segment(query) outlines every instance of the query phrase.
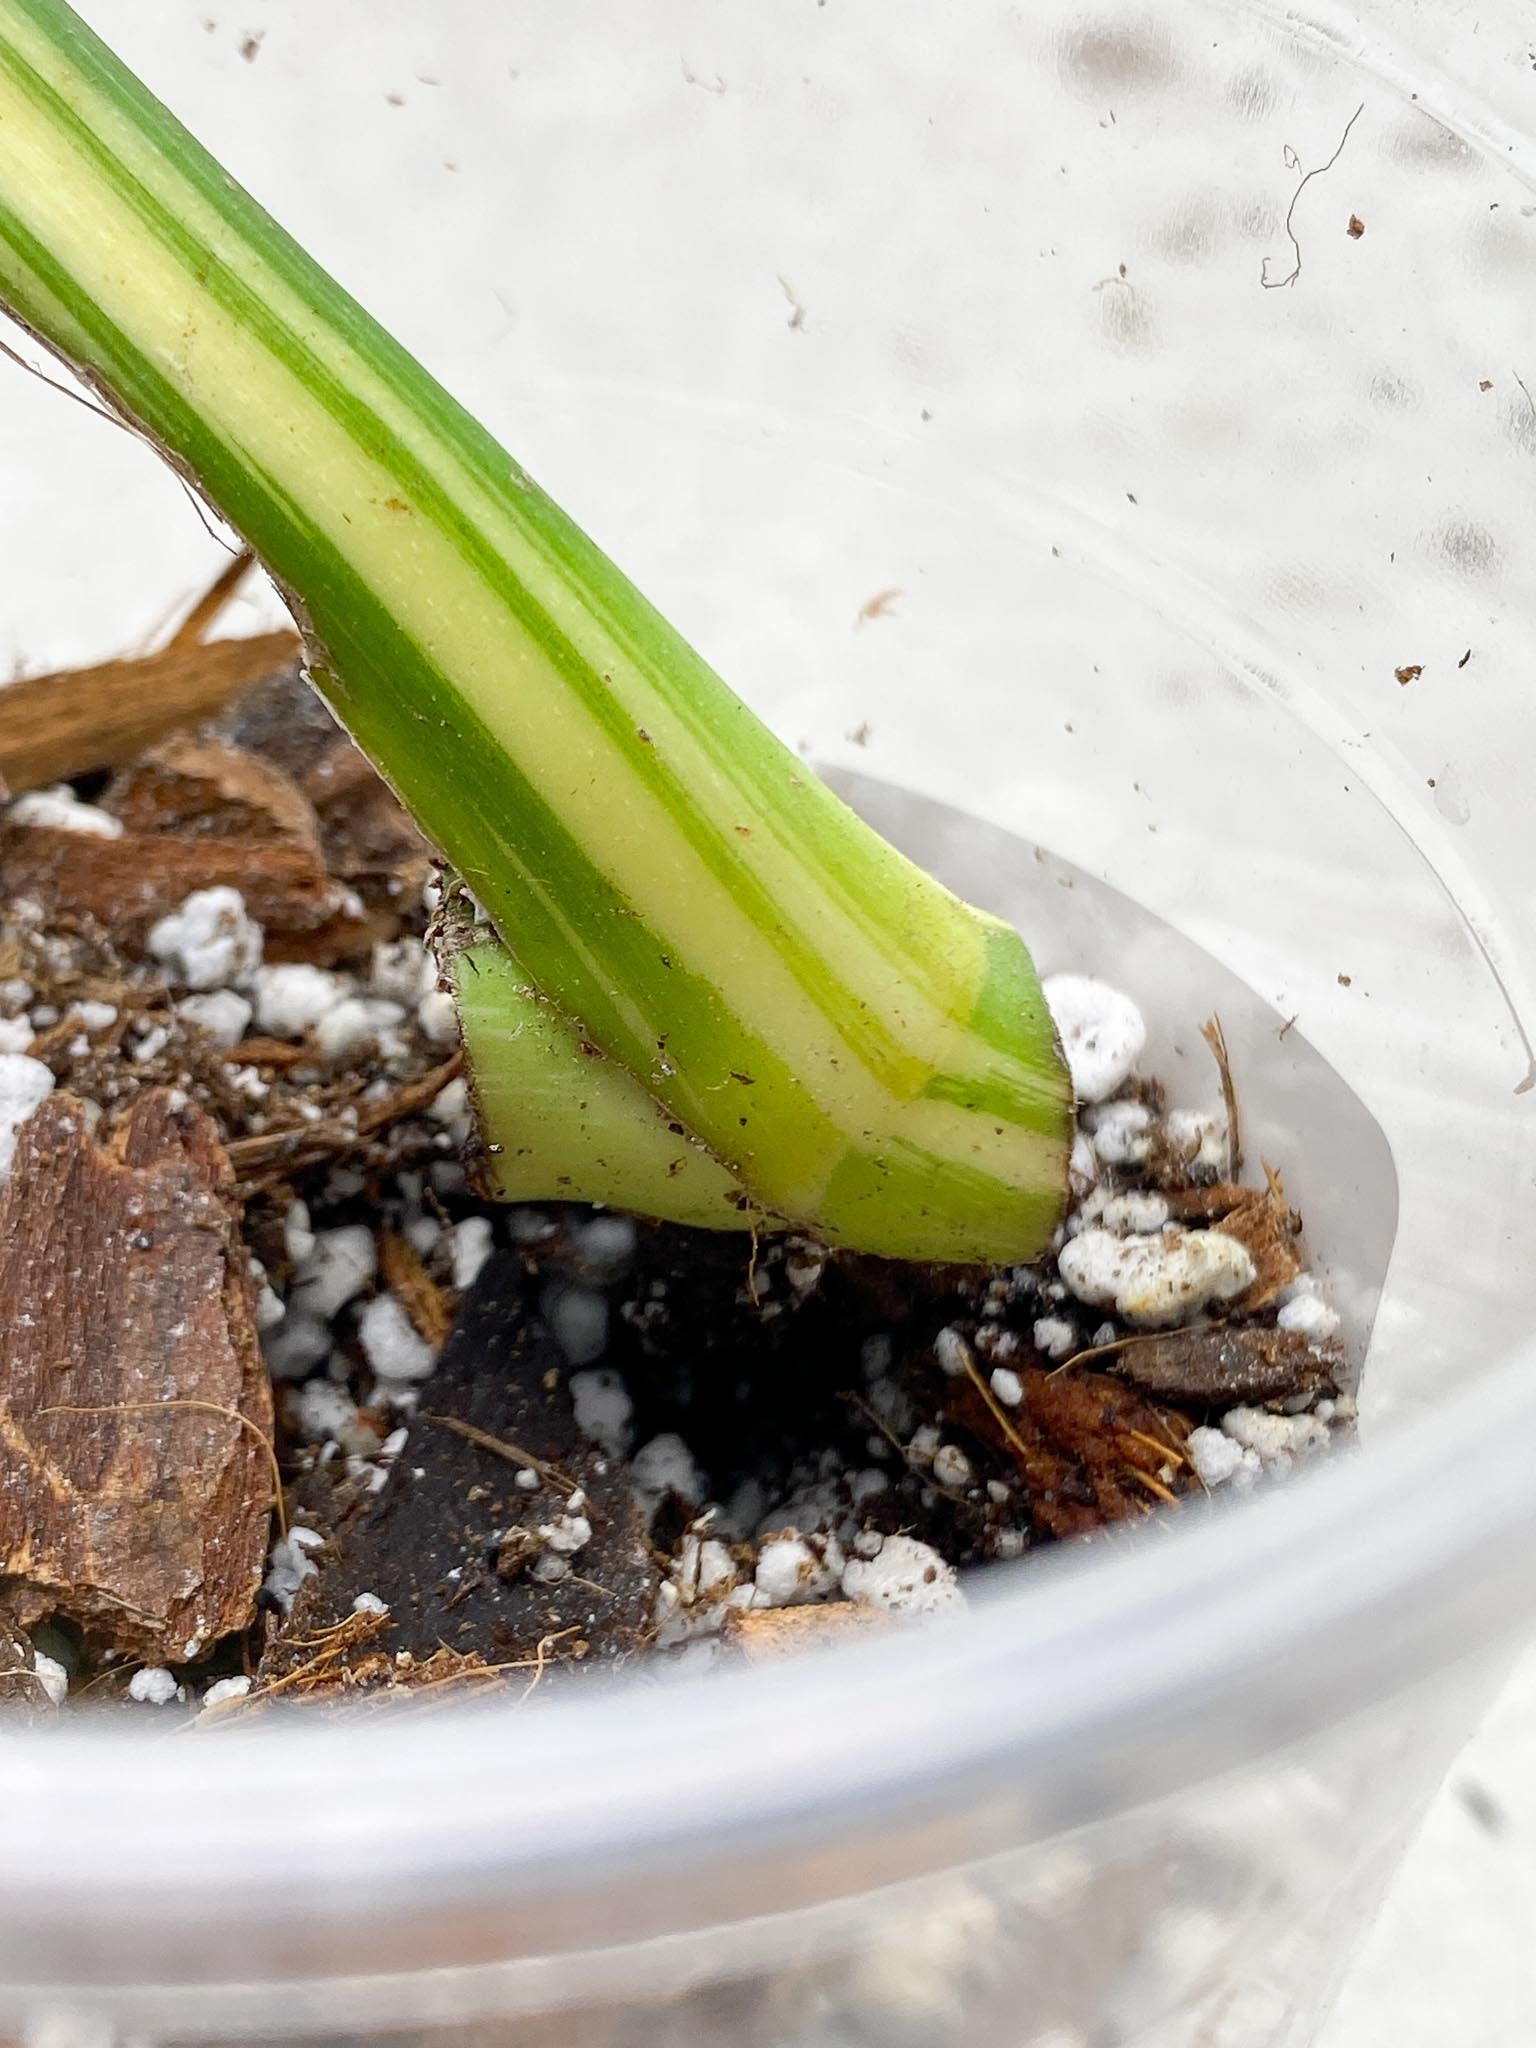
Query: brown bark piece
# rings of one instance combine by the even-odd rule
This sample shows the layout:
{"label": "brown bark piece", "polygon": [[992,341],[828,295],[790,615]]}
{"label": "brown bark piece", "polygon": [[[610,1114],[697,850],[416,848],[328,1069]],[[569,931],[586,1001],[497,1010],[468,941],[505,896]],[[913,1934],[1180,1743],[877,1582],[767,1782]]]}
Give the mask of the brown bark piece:
{"label": "brown bark piece", "polygon": [[1165,1187],[1161,1191],[1167,1203],[1170,1215],[1174,1220],[1194,1225],[1211,1224],[1254,1200],[1257,1191],[1250,1186],[1228,1181],[1213,1184]]}
{"label": "brown bark piece", "polygon": [[246,1038],[226,1050],[224,1056],[227,1063],[233,1066],[248,1066],[281,1072],[299,1066],[314,1065],[317,1056],[312,1044],[297,1043],[258,1035]]}
{"label": "brown bark piece", "polygon": [[[331,857],[316,810],[293,778],[271,760],[205,732],[177,734],[136,761],[104,794],[101,806],[119,817],[131,834],[155,835],[207,849],[209,842],[226,842],[250,862],[255,881],[245,890],[248,908],[267,926],[267,952],[273,960],[300,959],[323,966],[367,953],[374,942],[395,937],[401,920],[393,911],[367,910],[340,884],[348,877]],[[304,866],[295,896],[279,874],[264,894],[258,893],[267,857],[251,849],[288,846],[302,855]],[[366,762],[361,763],[376,788],[384,788]]]}
{"label": "brown bark piece", "polygon": [[395,795],[314,692],[295,671],[271,685],[250,690],[227,711],[219,730],[233,745],[264,758],[289,777],[315,811],[330,871],[362,887],[379,882],[393,896],[390,884],[399,882],[402,892],[423,881],[430,867],[429,848]]}
{"label": "brown bark piece", "polygon": [[161,1089],[143,1096],[100,1143],[80,1099],[57,1093],[24,1125],[0,1204],[0,1620],[24,1627],[53,1614],[72,1620],[100,1645],[152,1661],[181,1663],[250,1623],[264,1564],[273,1491],[271,1395],[255,1332],[250,1271],[229,1186],[230,1168],[210,1118]]}
{"label": "brown bark piece", "polygon": [[1030,1518],[1037,1536],[1062,1539],[1091,1533],[1109,1523],[1143,1513],[1170,1490],[1156,1475],[1164,1464],[1180,1465],[1189,1422],[1159,1409],[1121,1379],[1086,1370],[1048,1372],[1038,1367],[1019,1367],[1023,1400],[997,1418],[972,1380],[959,1381],[946,1406],[946,1418],[957,1420],[981,1441],[996,1444],[1001,1440],[1026,1485]]}
{"label": "brown bark piece", "polygon": [[1303,1334],[1264,1327],[1190,1329],[1134,1341],[1119,1351],[1112,1360],[1113,1372],[1151,1397],[1199,1407],[1219,1408],[1241,1403],[1265,1403],[1304,1393],[1334,1393],[1344,1358],[1339,1347],[1313,1347]]}
{"label": "brown bark piece", "polygon": [[105,792],[101,806],[120,820],[125,832],[113,840],[40,826],[0,825],[0,865],[13,892],[37,899],[51,916],[90,915],[130,951],[142,949],[151,925],[196,890],[225,884],[240,890],[249,911],[265,927],[268,957],[332,963],[364,953],[376,939],[394,936],[400,918],[387,908],[368,913],[330,867],[317,813],[292,777],[278,764],[210,733],[180,732],[133,760]]}
{"label": "brown bark piece", "polygon": [[244,638],[185,645],[180,639],[154,654],[23,679],[0,691],[0,775],[15,793],[98,769],[120,767],[161,735],[212,715],[236,693],[290,665],[298,654],[298,637],[288,630]]}
{"label": "brown bark piece", "polygon": [[721,1644],[752,1664],[771,1663],[802,1652],[829,1647],[864,1636],[888,1631],[897,1619],[887,1610],[850,1601],[762,1610],[728,1610],[722,1625]]}
{"label": "brown bark piece", "polygon": [[379,1240],[380,1269],[386,1285],[399,1297],[412,1323],[424,1340],[436,1351],[442,1348],[452,1328],[453,1314],[445,1294],[430,1275],[420,1255],[406,1238],[388,1231]]}
{"label": "brown bark piece", "polygon": [[1241,1206],[1227,1213],[1216,1226],[1222,1234],[1241,1243],[1249,1253],[1257,1272],[1254,1281],[1230,1304],[1235,1313],[1249,1314],[1270,1306],[1303,1269],[1297,1246],[1299,1222],[1277,1186],[1251,1197]]}
{"label": "brown bark piece", "polygon": [[[1133,1390],[1104,1373],[1076,1371],[1063,1373],[1024,1369],[1024,1412],[1051,1446],[1076,1465],[1078,1486],[1085,1486],[1094,1505],[1096,1521],[1116,1519],[1147,1506],[1147,1491],[1137,1474],[1157,1471],[1160,1446],[1167,1445],[1166,1460],[1178,1464],[1183,1430]],[[1069,1487],[1064,1493],[1029,1504],[1038,1527],[1053,1535],[1073,1534],[1081,1524],[1077,1487]]]}
{"label": "brown bark piece", "polygon": [[367,949],[369,936],[364,919],[347,913],[345,893],[310,849],[292,843],[129,832],[112,839],[44,826],[0,823],[0,867],[8,893],[37,901],[50,916],[90,916],[129,954],[143,949],[150,927],[196,891],[226,884],[240,891],[250,915],[266,928],[268,955],[334,961]]}
{"label": "brown bark piece", "polygon": [[271,763],[210,736],[181,732],[143,755],[110,785],[101,799],[102,807],[120,818],[126,830],[293,844],[307,850],[318,868],[324,865],[314,810],[291,780]]}

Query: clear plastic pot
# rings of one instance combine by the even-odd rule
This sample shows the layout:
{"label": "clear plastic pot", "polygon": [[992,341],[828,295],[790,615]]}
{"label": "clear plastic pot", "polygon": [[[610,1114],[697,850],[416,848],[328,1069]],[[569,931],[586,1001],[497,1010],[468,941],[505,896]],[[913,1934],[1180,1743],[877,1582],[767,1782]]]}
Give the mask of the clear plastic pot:
{"label": "clear plastic pot", "polygon": [[[1518,373],[1533,327],[1529,50],[1514,3],[1302,7],[829,0],[770,11],[683,0],[498,9],[269,2],[253,63],[239,22],[202,20],[175,0],[95,0],[85,10],[264,198],[489,421],[780,729],[922,859],[1021,919],[1046,965],[1091,964],[1131,985],[1154,1013],[1157,1057],[1193,1101],[1212,1087],[1194,1025],[1221,1009],[1257,1150],[1281,1159],[1355,1332],[1370,1335],[1361,1447],[1260,1500],[1189,1507],[1141,1535],[989,1574],[966,1620],[784,1670],[362,1729],[139,1736],[121,1720],[0,1741],[0,2026],[78,2014],[150,2039],[425,2036],[597,2048],[700,2043],[1272,2048],[1308,2040],[1401,1842],[1533,1607],[1536,1229],[1533,955],[1530,497],[1536,406]],[[17,376],[1,389],[8,625],[26,662],[113,651],[150,625],[145,595],[200,574],[201,533],[145,452]]]}

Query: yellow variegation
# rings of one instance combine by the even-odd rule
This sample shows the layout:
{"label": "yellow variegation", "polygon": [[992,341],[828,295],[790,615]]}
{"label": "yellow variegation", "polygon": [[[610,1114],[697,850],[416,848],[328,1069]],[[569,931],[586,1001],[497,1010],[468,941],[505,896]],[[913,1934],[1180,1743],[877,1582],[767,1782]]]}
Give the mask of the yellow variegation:
{"label": "yellow variegation", "polygon": [[[295,604],[318,688],[473,888],[505,951],[479,944],[454,965],[487,1137],[508,1195],[574,1194],[694,1221],[791,1223],[852,1247],[920,1258],[1002,1261],[1037,1252],[1060,1220],[1070,1128],[1070,1087],[1030,961],[1016,933],[957,900],[878,838],[811,776],[509,456],[240,189],[60,0],[0,0],[0,298],[153,439],[255,548]],[[590,1080],[582,1122],[559,1097],[573,1076]]]}

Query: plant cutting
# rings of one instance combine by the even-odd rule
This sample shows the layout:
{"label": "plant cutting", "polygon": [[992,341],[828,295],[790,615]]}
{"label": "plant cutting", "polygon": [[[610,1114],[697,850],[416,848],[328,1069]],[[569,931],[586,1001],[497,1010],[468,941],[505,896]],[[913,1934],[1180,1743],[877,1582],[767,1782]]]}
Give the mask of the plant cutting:
{"label": "plant cutting", "polygon": [[1015,931],[957,900],[868,829],[785,749],[511,458],[243,192],[61,0],[0,0],[0,299],[245,536],[288,599],[304,637],[310,678],[461,878],[489,927],[450,920],[445,944],[491,1176],[506,1197],[565,1195],[711,1228],[799,1228],[835,1245],[915,1260],[992,1263],[1029,1258],[1048,1242],[1063,1212],[1073,1105],[1068,1074],[1028,953]]}
{"label": "plant cutting", "polygon": [[[1218,1112],[1174,1108],[1140,1061],[1148,1029],[1132,996],[1070,972],[1041,986],[1017,932],[956,900],[832,799],[497,446],[272,224],[57,0],[0,0],[0,292],[23,322],[241,531],[289,596],[311,677],[361,753],[289,665],[292,637],[205,662],[204,629],[250,558],[232,563],[159,655],[27,684],[0,702],[0,869],[0,1385],[12,1434],[0,1459],[0,1653],[30,1709],[81,1682],[130,1703],[263,1712],[274,1695],[326,1699],[617,1663],[708,1637],[748,1653],[962,1600],[956,1572],[1280,1471],[1349,1417],[1339,1319],[1315,1290],[1280,1179],[1245,1182],[1236,1092],[1220,1025],[1206,1026],[1225,1100]],[[162,720],[96,718],[104,688],[154,698],[164,677],[175,700]]]}
{"label": "plant cutting", "polygon": [[[241,64],[235,15],[148,10],[134,44],[115,0],[81,0],[81,11],[223,155],[226,131],[203,106],[224,101],[246,153],[227,157],[253,191],[325,251],[301,188],[324,214],[332,175],[351,180],[362,240],[336,273],[386,317],[394,271],[409,292],[417,204],[450,214],[485,201],[482,232],[439,253],[468,273],[398,331],[474,404],[458,354],[475,355],[488,385],[523,374],[553,448],[578,444],[576,461],[546,451],[489,398],[479,411],[750,700],[818,765],[844,733],[851,801],[962,895],[1001,911],[1027,936],[1054,1007],[1053,969],[1082,967],[1142,996],[1152,1019],[1152,1057],[1080,1111],[1066,1268],[1063,1242],[1026,1266],[968,1270],[832,1255],[794,1234],[631,1226],[610,1209],[473,1199],[460,1169],[453,999],[422,985],[419,874],[393,903],[399,916],[342,949],[289,949],[306,936],[205,838],[209,869],[193,869],[189,832],[167,823],[159,836],[180,860],[175,890],[162,884],[149,928],[216,886],[238,888],[265,957],[231,917],[242,955],[194,988],[190,952],[137,951],[138,930],[106,925],[123,965],[61,948],[72,912],[11,870],[0,947],[10,944],[27,902],[43,911],[0,962],[0,1023],[54,1074],[50,1138],[80,1105],[100,1110],[82,1147],[86,1186],[113,1186],[122,1090],[180,1094],[210,1117],[232,1168],[231,1269],[251,1255],[288,1527],[261,1531],[266,1599],[243,1626],[231,1600],[226,1635],[190,1656],[196,1621],[130,1645],[70,1644],[63,1599],[32,1623],[33,1682],[20,1704],[41,1716],[38,1683],[100,1720],[112,1776],[142,1786],[157,1757],[178,1773],[168,1796],[141,1799],[127,1832],[105,1772],[79,1782],[95,1743],[0,1738],[0,1748],[47,1793],[17,1808],[16,1838],[46,1895],[17,1935],[8,1975],[32,1985],[50,1920],[95,1934],[99,1902],[58,1883],[57,1811],[89,1820],[100,1804],[91,1867],[129,1870],[140,1976],[165,1982],[157,1923],[173,1947],[185,1917],[165,1903],[209,1891],[226,1910],[186,1966],[213,2031],[230,2008],[208,1953],[216,1937],[250,2018],[261,1940],[245,1938],[247,1882],[264,1843],[285,1874],[367,1835],[355,1869],[365,1895],[387,1879],[404,1896],[406,1842],[442,1840],[440,1790],[480,1821],[490,1872],[498,1841],[522,1895],[544,1906],[586,1793],[633,1790],[670,1830],[679,1815],[698,1813],[701,1841],[754,1794],[787,1729],[796,1766],[783,1775],[831,1844],[851,1793],[900,1758],[902,1796],[936,1814],[988,1732],[1082,1723],[1082,1783],[1094,1793],[1110,1739],[1150,1769],[1124,1792],[1126,1829],[1107,1830],[1105,1853],[1084,1885],[1069,1850],[1071,1970],[1050,1968],[1061,1914],[1014,1970],[1004,1970],[1014,1935],[1028,1938],[1041,1888],[1009,1855],[980,1875],[980,1895],[934,1883],[846,1977],[834,1928],[825,1969],[804,1967],[801,1920],[786,1921],[783,1970],[744,1990],[734,1951],[720,1962],[730,1987],[703,1984],[686,1937],[678,1969],[691,1989],[675,2012],[665,1989],[646,2018],[596,2012],[588,1955],[576,1963],[568,2028],[668,2034],[723,2010],[748,2033],[1039,2030],[1090,2035],[1152,2009],[1178,2027],[1253,2017],[1239,1982],[1271,1954],[1295,1962],[1290,1925],[1312,1894],[1283,1889],[1291,1838],[1277,1843],[1273,1776],[1248,1801],[1219,1784],[1160,1819],[1155,1841],[1141,1819],[1169,1804],[1155,1769],[1236,1725],[1264,1744],[1268,1691],[1224,1687],[1234,1663],[1272,1650],[1283,1707],[1318,1690],[1291,1651],[1338,1641],[1364,1607],[1353,1542],[1384,1493],[1360,1460],[1359,1514],[1311,1522],[1300,1499],[1217,1517],[1202,1486],[1220,1499],[1329,1430],[1323,1412],[1352,1382],[1313,1345],[1295,1315],[1325,1321],[1322,1292],[1141,1329],[1148,1295],[1106,1243],[1243,1223],[1227,1144],[1216,1129],[1188,1134],[1203,1157],[1181,1184],[1169,1171],[1172,1105],[1221,1106],[1195,1026],[1214,1004],[1226,1024],[1247,1140],[1246,1181],[1261,1198],[1271,1160],[1304,1208],[1359,1343],[1366,1263],[1340,1210],[1387,1207],[1332,1125],[1327,1088],[1278,1087],[1340,1017],[1406,1040],[1372,986],[1378,952],[1337,943],[1346,897],[1392,948],[1375,869],[1331,860],[1326,793],[1295,788],[1296,835],[1265,832],[1291,808],[1290,722],[1271,697],[1220,670],[1207,643],[1181,661],[1177,627],[1137,629],[1175,597],[1161,578],[1107,593],[1081,523],[1050,533],[1033,498],[1057,485],[1080,512],[1096,505],[1128,546],[1200,539],[1212,582],[1290,566],[1293,536],[1262,489],[1243,493],[1241,527],[1226,465],[1175,475],[1191,441],[1211,437],[1218,400],[1263,384],[1270,357],[1254,346],[1264,324],[1301,355],[1306,401],[1280,420],[1283,433],[1321,423],[1330,363],[1351,380],[1359,357],[1337,347],[1338,317],[1303,330],[1333,258],[1356,265],[1356,246],[1309,217],[1317,262],[1297,296],[1262,299],[1232,236],[1253,189],[1291,184],[1279,159],[1292,105],[1319,76],[1281,63],[1283,40],[1229,37],[1218,53],[1169,21],[1171,61],[1106,121],[1104,43],[1060,9],[1061,36],[988,1],[932,37],[887,34],[870,7],[800,9],[792,33],[766,43],[732,16],[368,18],[265,9],[267,43],[254,69]],[[19,374],[9,378],[13,585],[33,570],[40,589],[12,598],[13,639],[36,667],[83,639],[91,653],[123,651],[98,625],[115,592],[138,614],[179,585],[193,515],[152,455]],[[220,1412],[240,1394],[233,1374],[195,1378],[188,1347],[159,1360],[148,1347],[110,1362],[78,1340],[37,1402],[38,1491],[65,1456],[87,1482],[111,1440],[147,1483],[143,1520],[161,1508],[156,1488],[222,1426],[221,1451],[264,1507],[273,1477],[248,1430],[249,1456]],[[63,852],[83,878],[92,846],[143,873],[148,803],[134,802],[207,740],[197,721],[183,722],[170,767],[158,737],[103,770],[77,749],[32,782],[1,768],[19,801],[0,810],[0,868],[39,874],[52,792],[58,816],[101,813]],[[282,1893],[283,1925],[310,1942],[319,1999],[332,2006],[318,1936],[333,1928],[338,1969],[384,1958],[363,1994],[378,2025],[408,2026],[439,1987],[412,1987],[408,1959],[362,1930],[361,1946],[331,1915],[350,1911],[351,1885]],[[765,1689],[748,1678],[722,1686],[659,1682],[675,1659],[690,1673],[829,1635],[886,1629],[866,1683],[860,1656],[820,1660]],[[302,751],[268,752],[247,707],[216,709],[212,737],[299,784],[327,829],[314,693]],[[1228,266],[1191,261],[1166,226],[1187,189],[1181,168],[1210,185],[1210,126],[1233,142],[1215,226]],[[51,556],[60,566],[97,559],[92,520],[125,536],[127,508],[107,478],[114,455],[146,495],[126,594],[125,545],[97,586],[46,590]],[[973,1803],[980,1819],[948,1801],[961,1853],[992,1823],[1004,1774],[1025,1817],[1062,1817],[1052,1781],[1036,1787],[1022,1735]],[[70,1278],[37,1214],[38,1116],[19,1131],[12,1209],[31,1264],[55,1260]],[[800,419],[732,420],[703,396],[717,367],[770,398],[799,384],[811,405]],[[859,417],[830,422],[840,368],[868,358],[837,339],[902,344]],[[903,1634],[882,1600],[979,1598],[969,1625]],[[351,1728],[376,1697],[402,1768],[383,1786]],[[635,1869],[638,1888],[662,1897],[664,1857],[606,1836],[592,1866]],[[1108,1602],[1052,1588],[1074,1561],[1047,1548],[1095,1524],[1109,1535],[1074,1562]],[[822,191],[832,262],[795,235],[798,195]],[[378,1011],[391,1042],[341,1055],[343,1012]],[[1220,294],[1233,323],[1208,322],[1193,366],[1179,309]],[[285,1722],[303,1721],[319,1767],[302,1773],[303,1797],[283,1764]],[[500,1699],[486,1736],[433,1710],[467,1694]],[[134,1193],[165,1213],[177,1160],[135,1167]],[[863,592],[901,583],[895,619],[851,630]],[[1173,921],[1169,932],[1123,902],[1117,924],[1092,880],[1100,873]],[[275,983],[329,974],[334,1003],[277,1004]],[[656,1723],[662,1770],[622,1771],[639,1721]],[[1109,302],[1145,310],[1158,324],[1119,356],[1099,336],[1127,337]],[[631,1680],[566,1713],[589,1674],[625,1658]],[[1274,421],[1256,399],[1233,431],[1231,468]],[[492,929],[456,891],[446,911],[459,935],[492,947]],[[1307,1573],[1341,1597],[1322,1616],[1284,1596]],[[1327,925],[1278,942],[1307,921],[1306,881],[1328,884]],[[715,547],[700,513],[718,495],[743,513]],[[207,1851],[187,1876],[184,1816],[207,1810]],[[1201,963],[1196,934],[1250,977],[1246,992]],[[587,402],[567,373],[617,367],[621,381]],[[806,333],[779,306],[779,265],[804,292]],[[1146,25],[1108,53],[1117,78],[1147,52]],[[371,920],[391,909],[382,866],[357,892]],[[1262,120],[1245,62],[1278,80],[1278,105]],[[1364,1785],[1324,1850],[1350,1844],[1357,1809],[1381,1816]],[[890,1883],[885,1843],[852,1872],[852,1885]],[[1161,412],[1150,400],[1203,383],[1207,407]],[[700,1759],[721,1754],[719,1806],[698,1799]],[[619,1554],[632,1527],[626,1494],[644,1484],[639,1558]],[[1318,1848],[1305,1756],[1289,1774]],[[1267,1527],[1280,1524],[1272,1576],[1250,1568]],[[1305,530],[1326,553],[1356,509]],[[286,678],[278,701],[291,730],[308,700]],[[160,2003],[141,1996],[120,2024],[154,2028]],[[748,1884],[761,1888],[764,1838],[747,1835]],[[493,282],[517,309],[510,339],[494,313]],[[764,646],[813,642],[813,657],[773,661]],[[1333,805],[1354,759],[1327,754]],[[1255,864],[1269,847],[1291,858],[1255,886]],[[1088,289],[1127,254],[1132,283]],[[806,678],[851,658],[819,701]],[[83,459],[61,465],[49,443],[78,435]],[[123,1284],[137,1275],[132,1241],[114,1247]],[[1186,761],[1177,738],[1186,726],[1210,741]],[[229,1825],[244,1800],[261,1821],[243,1836]],[[75,517],[40,516],[60,484]],[[339,1529],[326,1497],[345,1507],[382,1481]],[[730,1723],[762,1707],[762,1742]],[[1460,1010],[1444,1015],[1452,1057],[1461,1053]],[[1053,1841],[1035,1866],[1059,1893]],[[1135,1955],[1116,1967],[1129,1902]],[[1457,1276],[1424,1260],[1440,1299]],[[1297,954],[1327,986],[1298,989]],[[649,511],[654,558],[632,546]],[[1150,1675],[1168,1711],[1147,1722]],[[169,528],[169,564],[153,559],[157,529]],[[1068,72],[1081,42],[1100,69]],[[678,73],[680,47],[712,87]],[[569,1390],[577,1434],[555,1427]],[[1356,1460],[1321,1483],[1346,1492]],[[1403,1496],[1419,1523],[1429,1486]],[[917,403],[937,398],[933,425],[920,427]],[[342,1111],[355,1103],[364,1125],[347,1136]],[[856,720],[873,720],[866,752],[854,740]],[[429,1919],[438,1893],[409,1887]],[[1311,624],[1332,631],[1321,591]],[[1309,187],[1308,204],[1327,207],[1326,187]]]}

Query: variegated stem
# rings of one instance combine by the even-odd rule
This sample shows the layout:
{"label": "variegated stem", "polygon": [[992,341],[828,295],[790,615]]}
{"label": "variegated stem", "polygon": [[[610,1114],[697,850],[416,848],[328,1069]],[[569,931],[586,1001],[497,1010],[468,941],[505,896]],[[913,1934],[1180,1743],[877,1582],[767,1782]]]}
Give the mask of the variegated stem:
{"label": "variegated stem", "polygon": [[[295,604],[318,687],[474,889],[551,1024],[625,1074],[635,1102],[654,1102],[754,1210],[865,1249],[925,1258],[1006,1259],[1032,1254],[1054,1230],[1063,1199],[1071,1098],[1028,954],[1014,931],[960,903],[867,830],[777,741],[506,453],[247,196],[60,0],[0,0],[0,298],[148,433],[255,548]],[[515,1090],[498,1084],[496,1034],[477,1032],[473,1048],[494,1143],[505,1143],[521,1112]]]}

